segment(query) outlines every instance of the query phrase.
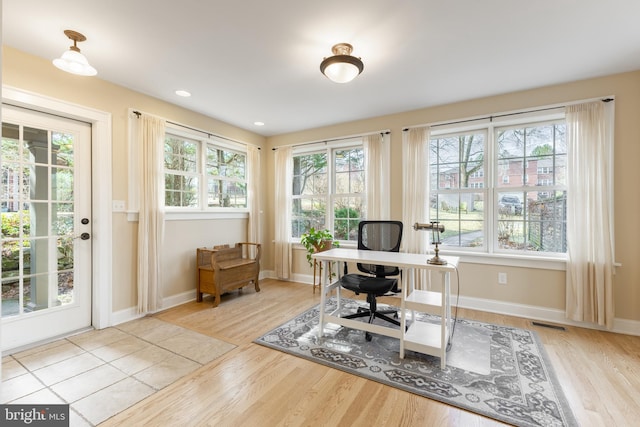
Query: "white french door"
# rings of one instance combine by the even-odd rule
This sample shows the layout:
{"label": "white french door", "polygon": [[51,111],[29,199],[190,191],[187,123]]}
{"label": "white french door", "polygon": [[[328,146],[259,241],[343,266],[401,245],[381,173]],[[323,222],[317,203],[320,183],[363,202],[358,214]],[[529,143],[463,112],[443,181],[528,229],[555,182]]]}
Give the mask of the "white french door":
{"label": "white french door", "polygon": [[0,201],[2,225],[1,243],[2,265],[0,269],[2,286],[2,350],[14,349],[91,326],[91,267],[92,263],[91,244],[91,126],[85,123],[11,106],[2,105],[2,134],[0,157],[1,175]]}

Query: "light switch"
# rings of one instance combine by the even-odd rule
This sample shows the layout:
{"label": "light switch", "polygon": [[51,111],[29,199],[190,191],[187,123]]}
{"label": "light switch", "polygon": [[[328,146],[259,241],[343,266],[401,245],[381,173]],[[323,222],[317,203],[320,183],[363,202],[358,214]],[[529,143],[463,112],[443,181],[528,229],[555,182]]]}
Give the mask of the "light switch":
{"label": "light switch", "polygon": [[125,210],[125,201],[121,200],[113,200],[112,204],[112,208],[113,212],[124,212]]}

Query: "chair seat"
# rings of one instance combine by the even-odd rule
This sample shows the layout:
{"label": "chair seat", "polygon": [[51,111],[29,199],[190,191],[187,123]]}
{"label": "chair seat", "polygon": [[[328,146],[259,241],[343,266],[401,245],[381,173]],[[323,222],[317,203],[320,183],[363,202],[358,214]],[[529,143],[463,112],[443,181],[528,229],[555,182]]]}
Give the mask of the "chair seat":
{"label": "chair seat", "polygon": [[357,274],[346,274],[341,279],[341,284],[343,287],[356,293],[363,293],[372,294],[377,296],[381,296],[387,293],[397,285],[397,279],[393,278],[381,278],[368,276]]}

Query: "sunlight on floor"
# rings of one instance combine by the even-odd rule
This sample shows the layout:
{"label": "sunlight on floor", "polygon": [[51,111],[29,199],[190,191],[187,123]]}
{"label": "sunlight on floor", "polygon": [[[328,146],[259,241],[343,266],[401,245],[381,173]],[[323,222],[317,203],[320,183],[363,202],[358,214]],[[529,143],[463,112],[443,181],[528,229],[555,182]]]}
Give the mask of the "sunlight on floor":
{"label": "sunlight on floor", "polygon": [[234,345],[207,336],[151,317],[146,317],[106,329],[86,332],[2,358],[2,388],[0,392],[0,403],[23,404],[70,404],[70,425],[74,427],[93,426],[102,422],[232,349]]}

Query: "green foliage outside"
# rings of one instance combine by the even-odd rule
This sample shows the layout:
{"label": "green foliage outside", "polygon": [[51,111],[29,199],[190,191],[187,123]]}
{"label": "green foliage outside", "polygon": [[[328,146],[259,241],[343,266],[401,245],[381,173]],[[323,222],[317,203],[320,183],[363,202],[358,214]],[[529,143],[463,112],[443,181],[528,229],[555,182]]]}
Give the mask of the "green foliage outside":
{"label": "green foliage outside", "polygon": [[[28,273],[30,264],[30,250],[31,242],[30,238],[31,232],[31,228],[29,211],[25,210],[21,212],[3,212],[1,216],[2,246],[2,267],[3,277],[9,277],[18,274],[19,270],[20,250],[20,238],[22,238],[22,246],[25,250],[24,259],[24,268],[26,273]],[[73,251],[74,241],[72,237],[59,237],[57,246],[58,254],[58,269],[59,271],[73,268]],[[73,224],[68,221],[59,221],[57,225],[59,235],[69,235],[73,230]],[[20,230],[20,216],[22,216],[22,230]]]}
{"label": "green foliage outside", "polygon": [[[21,234],[20,231],[20,216],[18,212],[3,212],[1,216],[2,246],[2,266],[3,276],[10,275],[12,271],[18,271],[19,267],[19,241],[15,240],[4,241],[8,238],[19,238]],[[27,237],[30,233],[30,224],[28,220],[22,224],[22,235]],[[23,217],[28,219],[28,212],[23,210]],[[24,244],[28,246],[30,241],[25,240]]]}

